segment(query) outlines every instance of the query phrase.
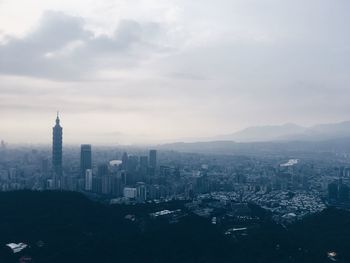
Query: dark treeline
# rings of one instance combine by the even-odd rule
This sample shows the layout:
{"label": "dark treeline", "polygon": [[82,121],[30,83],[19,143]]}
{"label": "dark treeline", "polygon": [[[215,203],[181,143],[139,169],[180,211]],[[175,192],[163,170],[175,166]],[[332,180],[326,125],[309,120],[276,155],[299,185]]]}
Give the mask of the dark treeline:
{"label": "dark treeline", "polygon": [[[251,230],[246,237],[238,241],[225,236],[219,227],[211,224],[208,220],[189,213],[177,223],[171,225],[165,220],[153,220],[149,218],[148,213],[164,209],[185,209],[182,202],[172,202],[164,204],[153,204],[129,206],[122,205],[110,206],[91,201],[79,193],[67,192],[43,192],[17,191],[17,192],[0,192],[0,232],[1,262],[17,262],[20,256],[29,255],[36,262],[42,263],[69,262],[249,262],[255,263],[262,262],[331,262],[327,255],[329,251],[337,251],[337,262],[350,262],[350,213],[342,210],[328,209],[320,214],[311,216],[286,228],[272,222],[266,217],[262,218],[260,227]],[[4,245],[11,242],[23,242],[31,246],[22,253],[14,254]],[[136,215],[136,222],[124,219],[127,214]],[[264,216],[258,208],[257,213]]]}

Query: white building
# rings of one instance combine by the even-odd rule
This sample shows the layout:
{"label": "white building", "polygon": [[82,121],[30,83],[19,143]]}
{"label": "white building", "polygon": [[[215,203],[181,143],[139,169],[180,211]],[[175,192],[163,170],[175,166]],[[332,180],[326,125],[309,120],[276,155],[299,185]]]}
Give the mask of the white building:
{"label": "white building", "polygon": [[125,187],[124,190],[124,197],[131,199],[135,199],[137,196],[137,189],[135,188]]}
{"label": "white building", "polygon": [[92,169],[86,169],[85,174],[85,190],[87,191],[91,191],[92,189]]}

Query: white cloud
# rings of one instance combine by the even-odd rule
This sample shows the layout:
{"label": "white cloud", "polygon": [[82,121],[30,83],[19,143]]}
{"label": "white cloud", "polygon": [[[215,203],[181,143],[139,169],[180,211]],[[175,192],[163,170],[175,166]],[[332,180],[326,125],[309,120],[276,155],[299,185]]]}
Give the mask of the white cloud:
{"label": "white cloud", "polygon": [[[37,123],[44,133],[51,114],[58,108],[64,113],[62,117],[71,142],[79,140],[83,132],[87,137],[93,134],[131,134],[136,138],[161,139],[185,137],[199,137],[227,133],[249,125],[294,122],[305,124],[347,119],[350,108],[346,98],[350,96],[349,89],[350,36],[348,31],[350,3],[346,1],[312,0],[308,1],[248,0],[193,1],[177,0],[113,0],[95,1],[89,0],[51,1],[43,0],[31,1],[3,0],[0,5],[0,106],[3,124],[0,130],[5,137],[15,138],[15,132],[10,132],[15,125],[12,120],[20,117],[24,112],[33,118],[24,120],[24,125],[32,121]],[[74,128],[77,119],[91,122]],[[38,133],[38,128],[26,131],[33,136]],[[100,136],[97,140],[101,142],[104,137]],[[21,138],[18,130],[16,139]]]}
{"label": "white cloud", "polygon": [[84,28],[84,20],[79,17],[68,16],[60,12],[46,11],[40,22],[40,26],[33,31],[22,38],[14,37],[7,40],[5,44],[0,45],[0,72],[6,74],[21,75],[57,79],[78,79],[93,75],[98,70],[120,68],[137,65],[141,61],[148,58],[154,53],[159,53],[171,50],[166,46],[162,46],[160,39],[164,29],[159,24],[150,22],[141,24],[132,20],[121,20],[112,36],[104,35],[95,36],[94,33]]}

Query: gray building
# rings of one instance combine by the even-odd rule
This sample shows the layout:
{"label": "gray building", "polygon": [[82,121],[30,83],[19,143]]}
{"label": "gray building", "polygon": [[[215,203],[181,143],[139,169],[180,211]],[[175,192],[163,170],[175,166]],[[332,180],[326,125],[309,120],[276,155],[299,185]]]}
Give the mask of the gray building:
{"label": "gray building", "polygon": [[149,153],[149,166],[152,168],[156,169],[157,165],[157,151],[155,150],[150,150]]}
{"label": "gray building", "polygon": [[91,145],[89,144],[84,144],[82,145],[81,146],[80,161],[80,165],[81,177],[84,178],[86,173],[87,168],[88,169],[92,169],[92,156]]}

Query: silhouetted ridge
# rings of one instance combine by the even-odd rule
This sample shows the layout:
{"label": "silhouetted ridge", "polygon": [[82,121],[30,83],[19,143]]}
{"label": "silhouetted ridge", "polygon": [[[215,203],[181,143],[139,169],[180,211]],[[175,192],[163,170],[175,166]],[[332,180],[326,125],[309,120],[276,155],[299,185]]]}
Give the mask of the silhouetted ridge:
{"label": "silhouetted ridge", "polygon": [[[166,209],[186,209],[182,201],[157,204],[147,204],[130,206],[122,205],[104,205],[91,201],[79,193],[67,192],[43,192],[17,191],[0,193],[0,254],[1,262],[18,262],[18,256],[12,254],[5,244],[12,242],[24,242],[31,246],[21,254],[33,257],[33,262],[45,263],[68,262],[202,262],[286,263],[319,262],[331,262],[327,252],[335,252],[337,262],[350,262],[350,212],[333,209],[328,209],[319,214],[312,215],[297,223],[284,227],[269,220],[269,216],[260,207],[250,206],[254,213],[261,217],[259,224],[249,229],[246,236],[233,238],[224,235],[224,226],[210,224],[210,220],[189,213],[174,223],[161,219],[151,219],[148,213]],[[125,215],[135,215],[136,221],[127,220]]]}

